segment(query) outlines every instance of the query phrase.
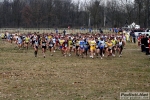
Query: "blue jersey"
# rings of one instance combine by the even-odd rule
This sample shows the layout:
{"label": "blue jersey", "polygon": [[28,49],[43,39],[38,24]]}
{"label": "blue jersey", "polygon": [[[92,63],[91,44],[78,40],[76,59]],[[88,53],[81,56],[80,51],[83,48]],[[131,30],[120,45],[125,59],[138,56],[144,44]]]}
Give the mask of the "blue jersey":
{"label": "blue jersey", "polygon": [[88,49],[88,47],[89,45],[87,41],[84,41],[84,48],[87,49]]}
{"label": "blue jersey", "polygon": [[18,43],[21,44],[22,42],[22,41],[21,37],[18,37]]}
{"label": "blue jersey", "polygon": [[81,48],[84,48],[84,41],[80,41],[79,44]]}
{"label": "blue jersey", "polygon": [[96,47],[98,50],[99,45],[99,41],[96,41]]}
{"label": "blue jersey", "polygon": [[104,39],[103,41],[100,40],[98,45],[100,49],[101,48],[104,48],[105,44],[105,43]]}

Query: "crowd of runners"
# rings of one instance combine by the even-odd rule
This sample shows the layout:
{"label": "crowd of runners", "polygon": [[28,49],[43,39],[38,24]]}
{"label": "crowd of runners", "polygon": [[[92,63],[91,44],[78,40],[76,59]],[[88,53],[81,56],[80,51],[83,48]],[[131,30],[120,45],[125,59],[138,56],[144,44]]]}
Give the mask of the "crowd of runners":
{"label": "crowd of runners", "polygon": [[6,32],[4,36],[5,39],[11,43],[16,43],[16,44],[18,47],[18,49],[24,48],[24,49],[28,50],[29,46],[30,47],[34,48],[34,56],[37,57],[39,49],[41,49],[43,54],[44,59],[46,57],[46,53],[47,49],[49,51],[51,56],[56,55],[57,55],[56,51],[61,51],[62,56],[66,57],[67,56],[71,56],[75,55],[83,58],[86,57],[95,58],[95,57],[103,59],[103,57],[116,56],[116,55],[120,57],[122,56],[122,52],[125,45],[128,37],[124,34],[113,34],[89,33],[84,33],[68,34],[52,33],[44,33],[40,34],[36,32],[32,33],[22,34],[13,34]]}

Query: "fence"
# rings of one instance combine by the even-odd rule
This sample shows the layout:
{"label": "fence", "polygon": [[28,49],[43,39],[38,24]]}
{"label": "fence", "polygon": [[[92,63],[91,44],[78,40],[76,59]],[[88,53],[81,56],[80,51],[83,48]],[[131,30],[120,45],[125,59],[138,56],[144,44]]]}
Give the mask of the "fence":
{"label": "fence", "polygon": [[[0,28],[0,33],[3,33],[7,31],[9,32],[13,32],[26,33],[30,32],[34,33],[32,32],[46,33],[56,33],[56,30],[53,28],[39,28],[41,29],[33,28],[17,28],[19,29],[15,28]],[[58,33],[63,33],[64,29],[66,32],[67,33],[74,33],[72,34],[77,33],[88,33],[90,32],[93,33],[91,32],[95,33],[99,32],[99,29],[91,29],[93,30],[87,29],[65,29],[61,28],[63,29],[57,29]],[[109,30],[106,29],[102,31],[106,32]]]}

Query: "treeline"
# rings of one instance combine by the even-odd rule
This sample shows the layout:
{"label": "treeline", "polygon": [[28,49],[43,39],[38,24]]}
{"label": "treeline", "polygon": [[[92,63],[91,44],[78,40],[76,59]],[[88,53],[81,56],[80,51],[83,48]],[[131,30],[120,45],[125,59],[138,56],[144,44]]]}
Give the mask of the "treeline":
{"label": "treeline", "polygon": [[13,1],[7,0],[2,1],[4,2],[0,2],[0,28],[10,27],[13,28],[53,28],[62,27],[64,28],[69,26],[72,27],[96,27],[94,28],[103,27],[121,27],[125,25],[130,24],[134,22],[142,26],[143,27],[149,27],[150,25],[150,1],[148,0],[136,0],[133,2],[129,2],[132,0],[111,0],[106,3],[108,4],[105,4],[104,0],[95,0],[87,1],[85,0],[81,2],[80,0],[77,1],[73,0],[11,0]]}

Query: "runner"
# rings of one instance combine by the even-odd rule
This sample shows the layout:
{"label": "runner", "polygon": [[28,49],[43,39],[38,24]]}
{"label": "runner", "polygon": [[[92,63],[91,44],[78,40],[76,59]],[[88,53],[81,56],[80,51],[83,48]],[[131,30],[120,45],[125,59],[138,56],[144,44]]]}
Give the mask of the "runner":
{"label": "runner", "polygon": [[96,55],[98,59],[98,57],[100,52],[99,45],[99,41],[97,37],[96,39]]}
{"label": "runner", "polygon": [[84,39],[84,53],[87,58],[88,52],[89,46],[90,48],[88,41],[87,43],[87,39]]}
{"label": "runner", "polygon": [[28,35],[25,37],[25,46],[28,51],[28,49],[30,39]]}
{"label": "runner", "polygon": [[60,52],[61,50],[62,55],[64,55],[63,48],[63,44],[65,40],[63,38],[65,37],[61,36],[59,42]]}
{"label": "runner", "polygon": [[18,46],[19,50],[21,49],[22,45],[22,41],[23,41],[21,36],[18,36],[17,41]]}
{"label": "runner", "polygon": [[84,42],[82,38],[80,38],[79,45],[79,51],[82,58],[83,58],[84,54],[83,56],[84,52]]}
{"label": "runner", "polygon": [[22,36],[21,34],[22,42],[22,47],[25,48],[26,47],[25,40],[26,37],[24,33]]}
{"label": "runner", "polygon": [[98,45],[100,52],[100,58],[102,59],[104,58],[102,58],[104,54],[103,53],[105,45],[105,42],[102,36],[101,38]]}
{"label": "runner", "polygon": [[92,37],[90,43],[90,53],[91,53],[90,57],[93,58],[94,58],[95,53],[96,49],[96,40],[95,42],[94,37]]}
{"label": "runner", "polygon": [[119,57],[123,56],[122,55],[122,52],[124,43],[122,39],[123,38],[119,38],[119,40],[117,44],[117,48],[119,52]]}
{"label": "runner", "polygon": [[32,42],[31,46],[34,46],[35,41],[37,37],[36,31],[32,36],[31,38]]}
{"label": "runner", "polygon": [[53,56],[54,44],[53,39],[51,37],[48,43],[50,52],[50,55]]}
{"label": "runner", "polygon": [[14,35],[10,34],[10,43],[13,43],[13,36]]}
{"label": "runner", "polygon": [[111,41],[113,45],[112,48],[112,56],[114,56],[115,58],[116,48],[117,41],[113,38],[116,38],[114,37],[113,36]]}
{"label": "runner", "polygon": [[79,39],[76,39],[75,42],[75,47],[76,45],[75,52],[78,57],[79,55],[79,48],[80,50],[79,45]]}
{"label": "runner", "polygon": [[73,45],[72,50],[75,54],[76,52],[76,38],[73,38],[72,43]]}
{"label": "runner", "polygon": [[68,47],[68,39],[66,38],[62,45],[63,54],[66,58],[67,55]]}
{"label": "runner", "polygon": [[113,42],[112,44],[111,39],[109,39],[107,43],[108,48],[107,48],[106,52],[107,50],[108,54],[107,56],[112,56],[112,52]]}
{"label": "runner", "polygon": [[53,43],[53,52],[57,52],[55,51],[56,49],[56,39],[54,35],[52,39]]}
{"label": "runner", "polygon": [[68,52],[69,56],[71,56],[72,46],[73,48],[73,43],[71,37],[69,37],[68,44]]}
{"label": "runner", "polygon": [[39,41],[37,37],[34,44],[34,52],[36,58],[37,56],[39,44]]}
{"label": "runner", "polygon": [[59,37],[56,37],[56,44],[55,49],[58,50],[59,50]]}
{"label": "runner", "polygon": [[45,59],[46,48],[47,42],[44,36],[43,38],[42,36],[41,45],[43,56]]}

